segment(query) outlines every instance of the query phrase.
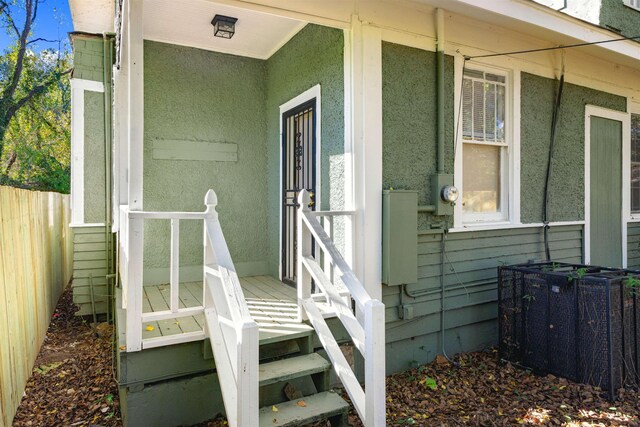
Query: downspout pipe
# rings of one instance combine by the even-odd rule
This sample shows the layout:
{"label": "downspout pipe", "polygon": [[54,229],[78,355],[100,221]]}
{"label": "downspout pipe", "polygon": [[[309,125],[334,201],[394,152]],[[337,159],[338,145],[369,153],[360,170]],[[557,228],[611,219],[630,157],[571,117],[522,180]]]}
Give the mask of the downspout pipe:
{"label": "downspout pipe", "polygon": [[103,75],[104,97],[104,171],[105,180],[104,182],[105,188],[104,192],[105,198],[105,253],[107,264],[106,284],[108,301],[107,306],[107,323],[109,320],[109,316],[111,301],[112,287],[113,259],[112,255],[111,212],[112,205],[111,200],[111,141],[112,137],[111,126],[111,69],[113,57],[112,48],[113,38],[106,33],[103,33]]}
{"label": "downspout pipe", "polygon": [[436,11],[436,74],[437,96],[437,133],[436,137],[437,145],[437,174],[444,174],[445,162],[445,112],[444,108],[445,92],[445,79],[444,56],[445,42],[444,11],[439,8]]}
{"label": "downspout pipe", "polygon": [[[437,174],[444,174],[445,168],[445,110],[444,106],[445,100],[445,60],[444,56],[445,44],[445,26],[444,13],[443,9],[439,8],[436,11],[436,74],[437,96],[437,133],[436,137],[437,145]],[[451,362],[455,367],[459,365],[450,359],[446,351],[445,336],[446,331],[445,306],[446,300],[445,296],[446,286],[445,255],[446,257],[446,240],[447,230],[443,230],[441,244],[440,298],[440,328],[441,350],[445,358]]]}

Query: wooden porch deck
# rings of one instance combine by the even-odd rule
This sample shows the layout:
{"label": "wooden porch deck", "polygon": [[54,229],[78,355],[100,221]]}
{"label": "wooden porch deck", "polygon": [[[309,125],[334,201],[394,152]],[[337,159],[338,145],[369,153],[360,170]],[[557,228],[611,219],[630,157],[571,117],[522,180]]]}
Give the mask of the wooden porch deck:
{"label": "wooden porch deck", "polygon": [[[304,323],[298,323],[294,321],[297,309],[295,289],[269,276],[240,277],[241,285],[251,314],[260,328],[260,341],[264,342],[278,337],[312,330],[312,327]],[[202,331],[205,323],[203,315],[143,323],[142,328],[142,339],[175,335],[188,332],[195,332]],[[144,286],[143,312],[147,313],[165,310],[169,310],[170,288],[168,284],[161,285],[150,285]],[[203,282],[185,282],[180,284],[179,296],[181,309],[202,305],[203,289]]]}

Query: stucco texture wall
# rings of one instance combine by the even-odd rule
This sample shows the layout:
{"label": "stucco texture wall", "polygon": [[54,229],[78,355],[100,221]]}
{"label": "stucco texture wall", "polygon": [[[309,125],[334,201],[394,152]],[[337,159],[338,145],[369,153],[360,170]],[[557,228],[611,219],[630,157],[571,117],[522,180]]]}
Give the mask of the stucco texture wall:
{"label": "stucco texture wall", "polygon": [[84,96],[84,175],[85,179],[84,196],[84,215],[85,223],[105,223],[105,203],[106,199],[105,188],[105,154],[104,123],[104,93],[85,91]]}
{"label": "stucco texture wall", "polygon": [[[155,42],[145,41],[145,89],[144,192],[144,209],[150,210],[201,211],[205,208],[203,202],[206,191],[211,188],[218,194],[220,220],[232,256],[240,273],[243,268],[254,271],[264,269],[267,252],[267,205],[265,123],[265,65],[264,61]],[[153,143],[158,140],[193,141],[228,143],[238,144],[238,162],[230,162],[191,160],[159,160],[153,158]],[[145,228],[145,266],[146,270],[168,267],[169,253],[169,221],[147,221]],[[181,266],[202,265],[202,224],[196,221],[181,221]]]}
{"label": "stucco texture wall", "polygon": [[[436,53],[385,42],[382,45],[382,88],[383,110],[383,188],[418,190],[418,204],[431,204],[431,190],[430,175],[437,171],[436,159],[437,146],[436,142],[437,110],[438,106],[436,92]],[[445,55],[445,91],[446,97],[444,101],[445,115],[445,172],[453,173],[454,109],[453,58]],[[435,220],[426,215],[420,215],[420,222]]]}
{"label": "stucco texture wall", "polygon": [[[565,83],[558,124],[552,175],[550,179],[549,216],[550,221],[584,220],[584,147],[585,105],[594,105],[614,110],[625,111],[626,107],[625,98],[584,87]],[[546,174],[548,153],[550,142],[552,114],[558,82],[553,80],[522,72],[521,81],[521,222],[526,223],[541,222],[543,218],[544,183]]]}
{"label": "stucco texture wall", "polygon": [[307,25],[267,61],[267,97],[266,106],[268,171],[269,247],[269,273],[277,277],[278,270],[280,186],[280,116],[279,107],[283,104],[317,84],[321,85],[321,209],[340,209],[344,207],[344,85],[343,56],[344,44],[343,31],[315,25]]}
{"label": "stucco texture wall", "polygon": [[622,35],[629,37],[640,36],[640,11],[637,10],[624,5],[622,0],[602,0],[600,11],[600,25],[615,31],[619,30]]}

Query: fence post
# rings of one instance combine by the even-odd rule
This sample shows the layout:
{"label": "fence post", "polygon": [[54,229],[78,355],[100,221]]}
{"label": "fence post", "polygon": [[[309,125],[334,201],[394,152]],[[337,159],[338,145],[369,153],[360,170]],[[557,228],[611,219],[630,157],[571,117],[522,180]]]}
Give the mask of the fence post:
{"label": "fence post", "polygon": [[309,205],[311,201],[309,191],[302,189],[298,197],[298,208],[296,229],[297,231],[297,237],[296,272],[298,311],[297,321],[300,322],[308,318],[302,306],[303,301],[311,297],[311,276],[304,266],[303,262],[303,258],[312,255],[312,243],[311,234],[307,226],[304,221],[304,217],[310,210]]}
{"label": "fence post", "polygon": [[368,300],[365,305],[364,314],[365,320],[364,324],[365,334],[365,387],[367,395],[365,407],[365,418],[364,422],[367,427],[382,427],[386,425],[386,396],[385,377],[386,373],[385,358],[385,309],[384,304],[377,300]]}

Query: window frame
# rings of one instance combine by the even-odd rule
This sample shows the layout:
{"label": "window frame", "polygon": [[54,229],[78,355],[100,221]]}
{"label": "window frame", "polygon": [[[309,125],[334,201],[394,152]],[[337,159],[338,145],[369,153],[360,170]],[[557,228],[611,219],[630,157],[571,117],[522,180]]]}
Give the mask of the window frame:
{"label": "window frame", "polygon": [[631,178],[631,166],[632,162],[631,157],[631,131],[632,115],[640,115],[640,101],[633,102],[629,100],[628,104],[629,124],[629,128],[628,130],[630,134],[629,141],[629,146],[625,147],[625,151],[628,151],[628,156],[625,160],[625,164],[623,166],[623,173],[625,173],[625,177],[623,181],[623,186],[625,186],[624,196],[628,198],[628,213],[627,217],[629,222],[640,222],[640,211],[632,211]]}
{"label": "window frame", "polygon": [[[455,73],[455,101],[454,120],[454,133],[457,137],[455,155],[455,166],[454,183],[461,193],[454,209],[454,227],[452,231],[470,230],[478,228],[486,229],[487,227],[504,228],[515,225],[520,224],[520,72],[511,68],[498,67],[494,65],[475,61],[465,64],[463,59],[456,56]],[[462,119],[462,100],[463,68],[503,76],[505,80],[505,126],[504,143],[494,142],[473,142],[467,141],[463,138]],[[463,154],[464,144],[472,144],[502,147],[501,158],[501,180],[500,197],[501,211],[494,213],[465,213],[462,204],[464,190],[463,183]]]}

